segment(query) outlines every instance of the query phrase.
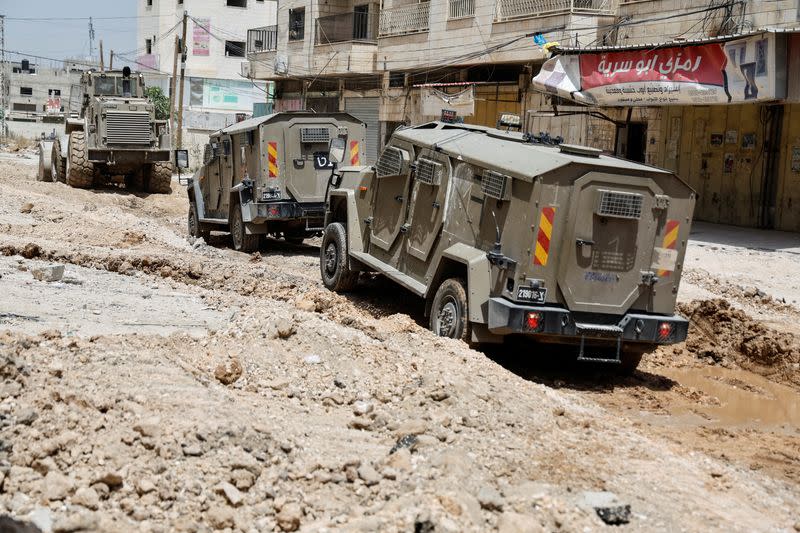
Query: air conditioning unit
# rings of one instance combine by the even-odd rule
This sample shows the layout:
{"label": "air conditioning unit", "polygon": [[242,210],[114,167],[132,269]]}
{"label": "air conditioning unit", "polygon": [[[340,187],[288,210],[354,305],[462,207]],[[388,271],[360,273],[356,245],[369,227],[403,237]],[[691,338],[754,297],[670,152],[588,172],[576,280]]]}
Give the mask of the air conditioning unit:
{"label": "air conditioning unit", "polygon": [[246,78],[251,78],[251,65],[249,61],[246,61],[241,63],[241,75]]}
{"label": "air conditioning unit", "polygon": [[274,63],[274,70],[276,74],[288,74],[288,57],[284,55],[276,55]]}

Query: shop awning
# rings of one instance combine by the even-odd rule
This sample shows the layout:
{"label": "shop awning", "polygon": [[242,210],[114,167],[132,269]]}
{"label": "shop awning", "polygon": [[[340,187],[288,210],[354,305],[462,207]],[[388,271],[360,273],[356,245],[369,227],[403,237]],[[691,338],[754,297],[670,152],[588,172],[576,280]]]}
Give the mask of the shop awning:
{"label": "shop awning", "polygon": [[786,45],[785,32],[765,31],[743,35],[688,42],[587,49],[559,49],[560,53],[544,63],[540,72],[533,79],[533,89],[555,95],[582,104],[596,106],[644,106],[728,104],[783,99],[786,94]]}

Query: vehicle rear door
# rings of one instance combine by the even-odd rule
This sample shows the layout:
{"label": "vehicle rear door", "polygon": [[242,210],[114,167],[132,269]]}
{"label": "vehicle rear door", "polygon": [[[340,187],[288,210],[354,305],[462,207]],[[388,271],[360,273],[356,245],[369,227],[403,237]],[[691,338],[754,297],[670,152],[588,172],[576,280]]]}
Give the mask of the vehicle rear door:
{"label": "vehicle rear door", "polygon": [[[662,212],[657,205],[663,193],[652,179],[640,177],[590,172],[575,181],[568,205],[568,216],[564,218],[544,208],[540,217],[551,216],[551,224],[565,224],[560,248],[544,249],[548,241],[537,234],[535,261],[540,261],[543,253],[556,254],[560,257],[558,280],[560,289],[570,309],[574,311],[623,314],[645,293],[652,291],[655,275],[651,267],[659,217]],[[547,227],[549,222],[540,220],[540,227]]]}
{"label": "vehicle rear door", "polygon": [[299,202],[319,203],[323,202],[327,184],[332,170],[328,159],[328,147],[330,140],[338,135],[338,128],[335,124],[317,123],[294,123],[289,126],[286,136],[284,157],[285,165],[285,187],[295,200]]}

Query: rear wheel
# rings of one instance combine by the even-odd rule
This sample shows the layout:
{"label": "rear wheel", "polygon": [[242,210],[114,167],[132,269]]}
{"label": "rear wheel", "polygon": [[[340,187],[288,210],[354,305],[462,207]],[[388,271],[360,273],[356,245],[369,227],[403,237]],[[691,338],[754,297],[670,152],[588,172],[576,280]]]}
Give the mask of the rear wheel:
{"label": "rear wheel", "polygon": [[170,162],[157,162],[152,164],[148,170],[149,175],[147,182],[147,192],[159,194],[167,194],[171,193],[172,165]]}
{"label": "rear wheel", "polygon": [[84,132],[72,132],[69,137],[69,145],[66,175],[66,181],[69,186],[76,188],[90,188],[93,184],[94,174],[93,165],[88,159],[88,154]]}
{"label": "rear wheel", "polygon": [[620,352],[620,364],[618,368],[619,375],[630,375],[634,373],[641,361],[644,354],[649,352],[649,349],[635,347],[623,346]]}
{"label": "rear wheel", "polygon": [[437,335],[461,340],[469,343],[471,339],[471,332],[468,317],[468,308],[466,282],[460,278],[448,278],[440,285],[433,299],[430,315],[430,329]]}
{"label": "rear wheel", "polygon": [[51,174],[53,181],[57,181],[63,183],[66,181],[66,161],[61,155],[60,141],[57,138],[52,145],[51,158]]}
{"label": "rear wheel", "polygon": [[251,253],[258,250],[259,246],[259,235],[246,234],[246,227],[242,217],[240,204],[237,201],[232,207],[232,213],[230,223],[230,230],[234,249],[242,252]]}
{"label": "rear wheel", "polygon": [[320,250],[320,259],[321,275],[324,286],[330,290],[338,292],[345,292],[353,289],[357,284],[359,272],[351,270],[349,266],[346,230],[341,223],[336,222],[328,225],[325,229]]}

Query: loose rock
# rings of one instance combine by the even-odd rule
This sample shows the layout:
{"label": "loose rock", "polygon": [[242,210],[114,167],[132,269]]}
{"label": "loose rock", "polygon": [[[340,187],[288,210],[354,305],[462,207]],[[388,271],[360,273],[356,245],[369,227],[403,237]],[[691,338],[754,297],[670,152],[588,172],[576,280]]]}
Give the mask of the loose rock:
{"label": "loose rock", "polygon": [[214,377],[224,385],[230,385],[239,379],[242,375],[243,369],[241,364],[237,358],[231,358],[228,362],[219,364],[215,370]]}
{"label": "loose rock", "polygon": [[53,282],[60,281],[64,274],[65,265],[48,265],[50,266],[39,267],[32,269],[31,273],[34,278],[40,281],[49,282]]}

